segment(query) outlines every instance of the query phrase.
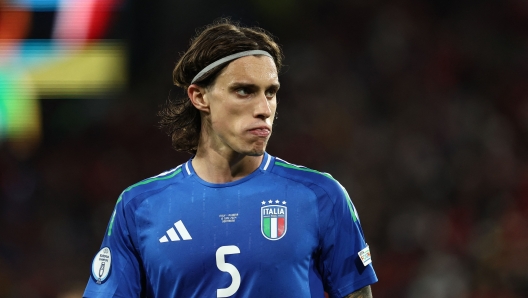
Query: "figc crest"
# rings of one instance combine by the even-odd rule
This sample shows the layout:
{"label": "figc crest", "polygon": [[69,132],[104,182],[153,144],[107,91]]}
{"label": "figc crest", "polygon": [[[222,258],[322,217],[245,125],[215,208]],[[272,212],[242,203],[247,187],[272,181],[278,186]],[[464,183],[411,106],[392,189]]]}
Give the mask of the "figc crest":
{"label": "figc crest", "polygon": [[286,234],[287,228],[287,209],[285,200],[281,202],[278,200],[274,201],[270,200],[268,201],[263,201],[261,209],[261,231],[264,237],[269,240],[278,240],[282,238]]}

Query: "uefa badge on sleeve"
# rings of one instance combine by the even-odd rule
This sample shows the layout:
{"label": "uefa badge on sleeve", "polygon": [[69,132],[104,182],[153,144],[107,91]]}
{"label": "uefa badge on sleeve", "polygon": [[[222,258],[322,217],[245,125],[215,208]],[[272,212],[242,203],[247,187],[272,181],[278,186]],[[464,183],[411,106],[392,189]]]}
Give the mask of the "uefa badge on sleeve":
{"label": "uefa badge on sleeve", "polygon": [[287,228],[287,212],[286,201],[272,200],[267,201],[262,201],[261,214],[261,231],[264,237],[269,240],[278,240],[282,238],[286,234]]}
{"label": "uefa badge on sleeve", "polygon": [[110,249],[109,247],[104,247],[97,253],[93,260],[92,265],[92,276],[95,280],[97,284],[101,284],[105,282],[109,275],[111,268],[112,259]]}
{"label": "uefa badge on sleeve", "polygon": [[368,244],[365,248],[358,252],[358,254],[364,266],[370,265],[372,261],[371,259],[371,255]]}

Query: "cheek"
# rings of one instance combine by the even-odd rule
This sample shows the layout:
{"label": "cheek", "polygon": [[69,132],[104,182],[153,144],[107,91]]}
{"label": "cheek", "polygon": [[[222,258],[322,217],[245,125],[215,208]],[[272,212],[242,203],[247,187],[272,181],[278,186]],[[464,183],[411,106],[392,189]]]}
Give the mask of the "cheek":
{"label": "cheek", "polygon": [[211,119],[212,125],[215,130],[226,130],[235,129],[239,126],[241,126],[239,119],[241,118],[240,115],[242,114],[240,110],[230,106],[226,105],[211,107]]}
{"label": "cheek", "polygon": [[270,104],[269,106],[272,114],[272,117],[270,117],[271,121],[272,121],[272,123],[275,118],[276,111],[277,107],[277,103],[274,99]]}
{"label": "cheek", "polygon": [[277,104],[276,100],[273,100],[270,104],[270,108],[273,113],[275,113],[276,112]]}

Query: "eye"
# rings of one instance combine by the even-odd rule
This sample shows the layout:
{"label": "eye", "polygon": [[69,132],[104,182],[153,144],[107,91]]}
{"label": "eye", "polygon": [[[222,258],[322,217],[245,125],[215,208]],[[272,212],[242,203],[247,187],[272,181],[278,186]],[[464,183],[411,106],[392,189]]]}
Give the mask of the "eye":
{"label": "eye", "polygon": [[246,96],[249,95],[250,92],[249,91],[247,88],[240,88],[235,91],[238,95],[242,96]]}
{"label": "eye", "polygon": [[276,95],[277,91],[278,90],[272,89],[271,90],[267,90],[265,94],[266,97],[268,98],[272,98]]}

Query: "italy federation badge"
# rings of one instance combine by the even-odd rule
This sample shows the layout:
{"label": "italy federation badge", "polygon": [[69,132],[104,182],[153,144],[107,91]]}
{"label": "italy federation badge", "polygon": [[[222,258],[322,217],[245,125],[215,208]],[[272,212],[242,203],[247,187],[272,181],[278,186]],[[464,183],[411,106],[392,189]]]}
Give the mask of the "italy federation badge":
{"label": "italy federation badge", "polygon": [[112,259],[110,249],[109,247],[104,247],[97,253],[93,260],[92,265],[92,275],[95,280],[97,284],[101,284],[105,282],[108,277],[110,272]]}
{"label": "italy federation badge", "polygon": [[286,201],[272,200],[267,201],[263,201],[261,209],[261,230],[264,237],[269,240],[278,240],[282,238],[286,233],[287,229],[287,212]]}

